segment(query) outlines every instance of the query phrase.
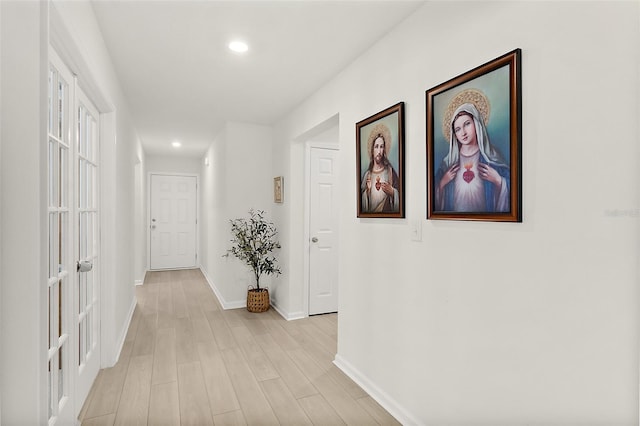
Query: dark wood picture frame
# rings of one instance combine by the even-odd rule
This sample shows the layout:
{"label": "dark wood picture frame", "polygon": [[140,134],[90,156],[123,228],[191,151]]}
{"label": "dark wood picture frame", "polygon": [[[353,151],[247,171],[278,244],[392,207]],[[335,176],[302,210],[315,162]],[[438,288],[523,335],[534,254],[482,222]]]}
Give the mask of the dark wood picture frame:
{"label": "dark wood picture frame", "polygon": [[427,219],[436,219],[511,222],[522,222],[522,193],[521,124],[522,117],[521,96],[521,49],[516,49],[506,54],[426,91],[427,155]]}
{"label": "dark wood picture frame", "polygon": [[[404,201],[404,102],[400,102],[361,121],[356,124],[357,213],[359,218],[405,218]],[[377,155],[372,154],[377,148]]]}

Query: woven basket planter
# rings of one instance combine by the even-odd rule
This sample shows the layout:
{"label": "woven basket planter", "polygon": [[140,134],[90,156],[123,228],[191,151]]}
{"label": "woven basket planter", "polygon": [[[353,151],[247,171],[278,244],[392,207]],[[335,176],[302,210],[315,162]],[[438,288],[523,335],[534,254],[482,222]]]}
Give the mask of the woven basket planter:
{"label": "woven basket planter", "polygon": [[250,312],[254,312],[258,313],[267,311],[270,306],[270,301],[268,289],[264,288],[259,289],[249,289],[247,295],[247,310]]}

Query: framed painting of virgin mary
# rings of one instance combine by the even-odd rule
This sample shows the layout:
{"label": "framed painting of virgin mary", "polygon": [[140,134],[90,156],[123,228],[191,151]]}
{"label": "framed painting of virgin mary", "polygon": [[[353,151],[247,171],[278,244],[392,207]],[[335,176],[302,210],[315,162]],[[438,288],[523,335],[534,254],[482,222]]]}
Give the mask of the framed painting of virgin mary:
{"label": "framed painting of virgin mary", "polygon": [[517,49],[426,91],[427,133],[427,219],[435,219],[521,222],[521,51]]}

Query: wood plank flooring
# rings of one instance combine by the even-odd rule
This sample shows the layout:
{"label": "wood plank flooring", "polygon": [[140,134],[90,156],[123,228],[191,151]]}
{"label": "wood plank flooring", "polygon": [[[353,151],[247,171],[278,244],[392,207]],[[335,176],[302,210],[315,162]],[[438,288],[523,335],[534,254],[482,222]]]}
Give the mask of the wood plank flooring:
{"label": "wood plank flooring", "polygon": [[396,420],[332,363],[336,352],[337,313],[288,322],[273,310],[258,314],[249,313],[245,309],[223,310],[200,271],[196,270],[148,272],[144,285],[136,288],[137,304],[119,361],[114,367],[101,370],[80,414],[82,426],[144,425],[399,425]]}

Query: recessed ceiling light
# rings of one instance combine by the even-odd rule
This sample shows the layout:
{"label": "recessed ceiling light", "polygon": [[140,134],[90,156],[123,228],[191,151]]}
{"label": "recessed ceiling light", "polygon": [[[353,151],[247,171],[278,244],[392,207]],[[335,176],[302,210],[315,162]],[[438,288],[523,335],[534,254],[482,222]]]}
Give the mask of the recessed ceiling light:
{"label": "recessed ceiling light", "polygon": [[248,51],[248,44],[242,41],[232,41],[228,46],[230,50],[231,50],[238,53],[243,53]]}
{"label": "recessed ceiling light", "polygon": [[172,142],[172,146],[175,148],[177,148],[181,147],[181,143],[177,141],[173,141],[175,142]]}

